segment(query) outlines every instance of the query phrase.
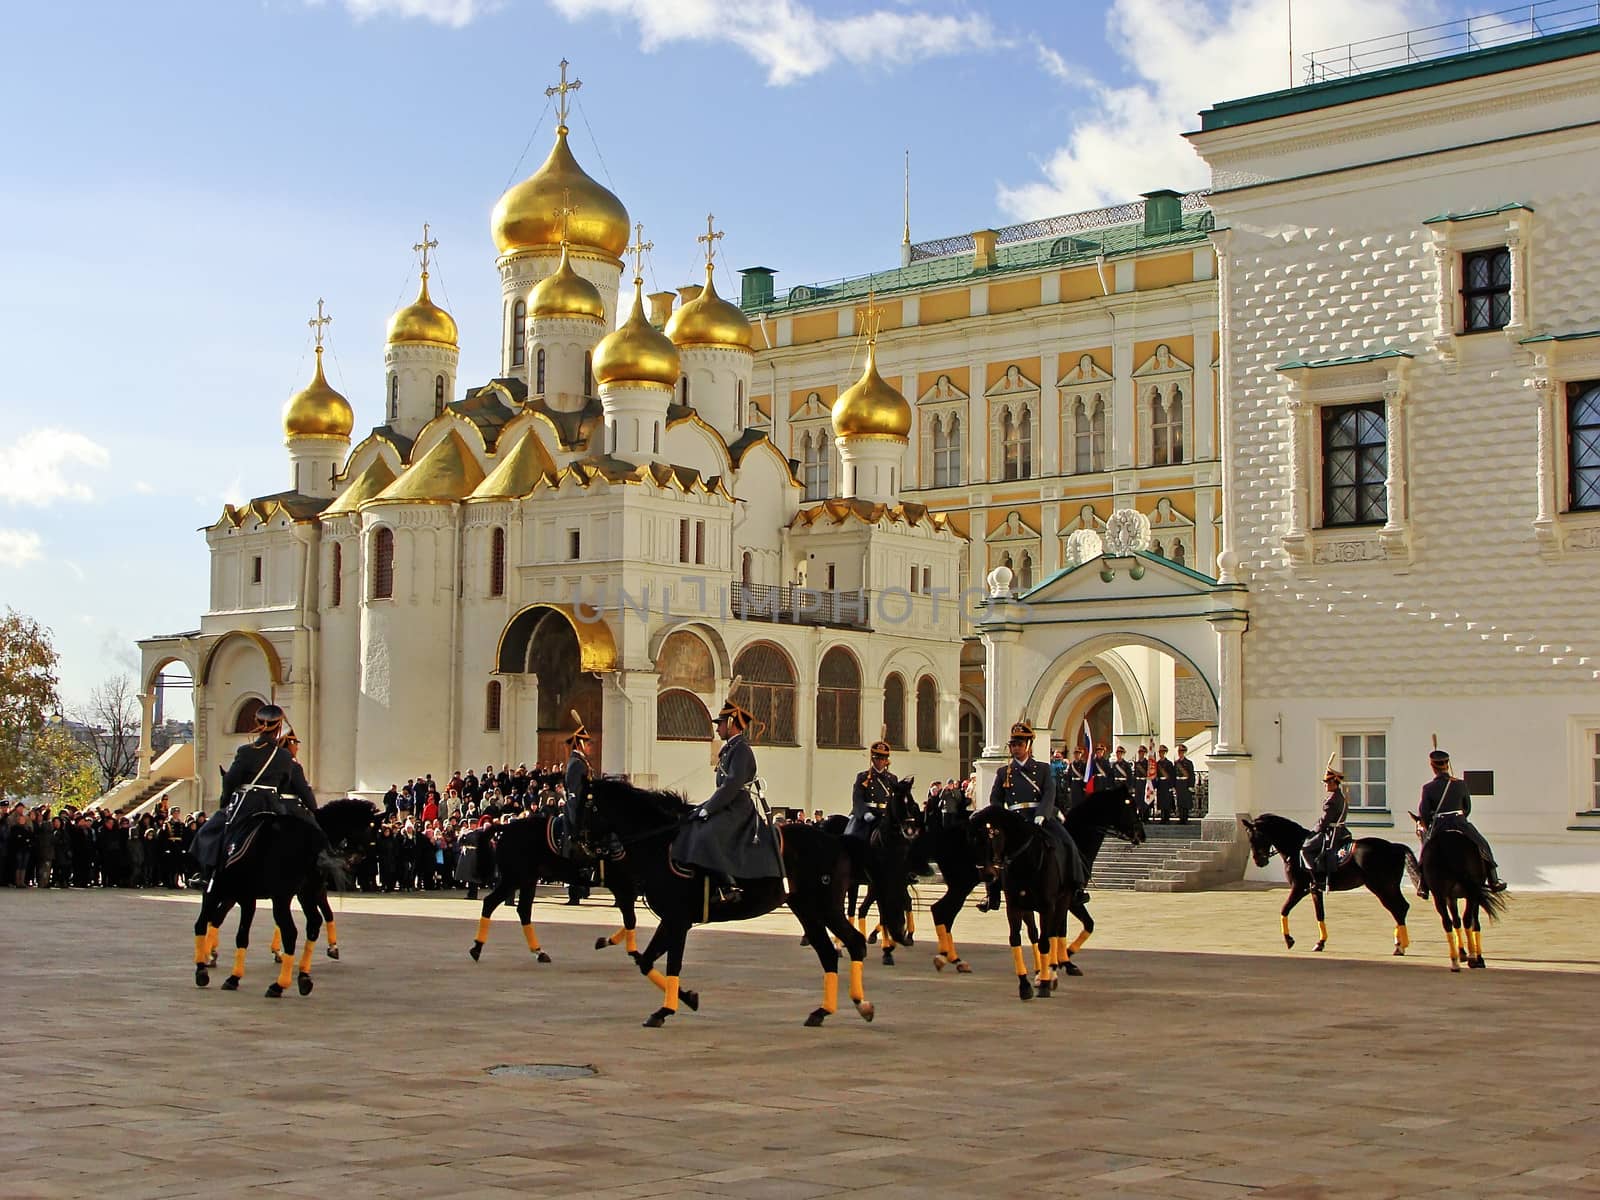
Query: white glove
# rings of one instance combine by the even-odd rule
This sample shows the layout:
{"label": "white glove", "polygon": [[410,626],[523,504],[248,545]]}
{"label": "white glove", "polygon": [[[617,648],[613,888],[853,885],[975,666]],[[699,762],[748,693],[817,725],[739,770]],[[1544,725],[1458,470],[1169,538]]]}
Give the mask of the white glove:
{"label": "white glove", "polygon": [[693,815],[696,820],[703,821],[709,819],[709,813],[704,805],[697,807]]}
{"label": "white glove", "polygon": [[1034,823],[1041,825],[1044,823],[1044,815],[1036,812],[1034,818]]}

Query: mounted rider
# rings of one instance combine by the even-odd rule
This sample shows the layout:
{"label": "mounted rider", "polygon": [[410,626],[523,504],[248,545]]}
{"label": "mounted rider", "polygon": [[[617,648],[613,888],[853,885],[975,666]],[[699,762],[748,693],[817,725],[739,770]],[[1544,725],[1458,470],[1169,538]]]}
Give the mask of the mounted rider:
{"label": "mounted rider", "polygon": [[[1492,850],[1481,832],[1468,820],[1471,810],[1470,794],[1464,781],[1452,776],[1449,753],[1438,749],[1436,741],[1428,759],[1435,776],[1423,786],[1417,815],[1423,827],[1423,843],[1439,831],[1454,830],[1467,836],[1477,848],[1486,866],[1490,892],[1506,891],[1507,884],[1500,878]],[[1419,898],[1427,899],[1426,887],[1418,887]]]}
{"label": "mounted rider", "polygon": [[1344,774],[1334,766],[1334,756],[1330,755],[1323,781],[1327,792],[1320,820],[1302,846],[1302,858],[1312,877],[1312,890],[1320,892],[1326,890],[1328,880],[1338,868],[1343,850],[1352,840],[1345,823],[1348,816],[1348,800],[1343,788]]}
{"label": "mounted rider", "polygon": [[989,799],[990,803],[1010,809],[1032,809],[1035,823],[1041,827],[1056,850],[1064,872],[1063,880],[1080,888],[1087,880],[1088,872],[1074,843],[1064,827],[1058,811],[1053,775],[1049,764],[1032,758],[1032,751],[1035,733],[1026,720],[1019,720],[1011,727],[1008,747],[1011,758],[997,773]]}
{"label": "mounted rider", "polygon": [[874,828],[884,817],[893,790],[899,781],[889,769],[891,749],[887,741],[881,738],[869,746],[869,768],[857,775],[853,784],[851,813],[842,835],[867,841]]}
{"label": "mounted rider", "polygon": [[592,741],[583,721],[575,710],[570,710],[574,727],[562,743],[568,748],[569,754],[563,777],[565,834],[563,849],[566,857],[573,857],[584,803],[587,797],[592,771],[588,756]]}
{"label": "mounted rider", "polygon": [[261,820],[274,815],[300,821],[313,830],[322,849],[328,842],[315,816],[318,802],[294,753],[300,741],[288,724],[284,710],[276,704],[265,704],[256,711],[252,740],[238,747],[233,762],[222,774],[223,807],[207,821],[196,838],[192,853],[203,869],[213,872],[236,854],[247,834]]}
{"label": "mounted rider", "polygon": [[752,789],[757,777],[757,762],[747,734],[755,716],[734,698],[740,681],[736,678],[716,719],[716,734],[723,743],[717,757],[715,773],[716,788],[712,796],[694,811],[675,839],[671,857],[679,863],[702,870],[719,886],[722,901],[735,902],[743,898],[737,879],[781,878],[783,873],[775,836],[759,810]]}

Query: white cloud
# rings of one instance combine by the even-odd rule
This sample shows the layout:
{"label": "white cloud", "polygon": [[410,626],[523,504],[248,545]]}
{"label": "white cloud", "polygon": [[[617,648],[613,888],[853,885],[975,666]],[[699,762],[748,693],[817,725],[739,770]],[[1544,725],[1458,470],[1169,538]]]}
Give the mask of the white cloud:
{"label": "white cloud", "polygon": [[[479,16],[500,6],[498,0],[341,0],[345,8],[359,20],[388,16],[410,19],[417,18],[453,28],[462,28]],[[320,4],[322,0],[306,0],[312,4]]]}
{"label": "white cloud", "polygon": [[[1135,82],[1122,86],[1095,86],[1091,111],[1073,124],[1064,142],[1040,162],[1040,179],[998,188],[998,204],[1015,219],[1028,219],[1126,201],[1160,186],[1189,190],[1208,183],[1204,165],[1180,134],[1198,126],[1198,111],[1222,100],[1282,89],[1289,79],[1287,9],[1284,0],[1111,0],[1107,18],[1109,44]],[[1435,0],[1346,0],[1339,4],[1299,4],[1293,9],[1297,79],[1301,52],[1414,28],[1438,17]],[[1057,54],[1040,48],[1042,67],[1058,79]]]}
{"label": "white cloud", "polygon": [[41,541],[38,535],[30,531],[7,529],[0,529],[0,567],[20,568],[30,562],[41,557]]}
{"label": "white cloud", "polygon": [[644,49],[652,51],[674,41],[728,42],[746,53],[766,69],[769,85],[785,85],[819,73],[841,60],[855,64],[902,64],[994,46],[999,40],[988,20],[980,16],[958,16],[879,10],[843,17],[822,16],[801,0],[550,0],[556,9],[571,20],[600,15],[633,20],[639,28]]}
{"label": "white cloud", "polygon": [[67,472],[74,467],[103,468],[109,461],[109,453],[105,448],[82,434],[57,428],[31,430],[8,446],[0,447],[0,499],[16,504],[44,506],[63,499],[88,500],[93,499],[93,491],[87,484],[68,478]]}
{"label": "white cloud", "polygon": [[1089,81],[1066,62],[1059,52],[1040,43],[1036,48],[1041,66],[1048,75],[1062,83],[1073,84],[1083,84]]}

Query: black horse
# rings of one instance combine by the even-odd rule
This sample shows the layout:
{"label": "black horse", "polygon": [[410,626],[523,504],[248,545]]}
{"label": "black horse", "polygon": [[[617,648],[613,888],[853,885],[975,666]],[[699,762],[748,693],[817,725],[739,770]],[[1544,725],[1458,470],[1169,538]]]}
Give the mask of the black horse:
{"label": "black horse", "polygon": [[941,822],[931,813],[925,821],[924,832],[910,848],[911,870],[927,876],[936,867],[944,883],[945,893],[929,906],[939,948],[932,962],[940,972],[947,966],[953,966],[959,974],[971,973],[972,968],[959,954],[953,941],[951,930],[966,901],[982,880],[968,837],[969,815]]}
{"label": "black horse", "polygon": [[369,800],[350,798],[331,801],[316,810],[316,818],[336,857],[319,861],[320,843],[314,832],[300,819],[277,816],[265,817],[253,843],[237,863],[219,865],[207,885],[195,926],[195,984],[203,988],[209,984],[208,966],[224,918],[236,904],[241,912],[233,971],[223,985],[225,991],[238,989],[257,898],[270,898],[283,945],[279,974],[265,994],[273,999],[284,995],[294,973],[297,932],[291,902],[299,899],[307,921],[305,946],[298,965],[298,991],[305,996],[312,991],[310,967],[314,943],[321,930],[322,914],[318,901],[329,887],[343,887],[348,876],[344,864],[372,851],[380,814]]}
{"label": "black horse", "polygon": [[[1065,813],[1062,822],[1078,850],[1089,876],[1108,833],[1137,846],[1143,844],[1147,837],[1144,824],[1129,788],[1120,784],[1100,788],[1088,793]],[[1082,927],[1080,933],[1069,944],[1064,925],[1051,940],[1053,967],[1070,976],[1079,976],[1083,971],[1071,960],[1093,933],[1095,924],[1088,910],[1086,894],[1075,888],[1067,900],[1066,912],[1078,919]]]}
{"label": "black horse", "polygon": [[[1333,891],[1350,891],[1364,886],[1376,896],[1394,919],[1394,956],[1403,956],[1411,941],[1406,926],[1409,904],[1402,892],[1401,879],[1409,872],[1414,882],[1419,880],[1417,859],[1407,845],[1373,837],[1355,839],[1351,854],[1327,881]],[[1328,939],[1323,894],[1313,888],[1313,875],[1302,860],[1302,848],[1312,831],[1281,815],[1264,813],[1254,819],[1241,816],[1240,821],[1248,833],[1253,860],[1258,867],[1266,867],[1275,853],[1283,858],[1290,892],[1281,909],[1280,926],[1287,947],[1292,948],[1296,942],[1289,930],[1289,914],[1308,892],[1313,898],[1319,936],[1313,951],[1323,951]]]}
{"label": "black horse", "polygon": [[[1067,903],[1073,892],[1086,881],[1069,879],[1051,836],[1021,811],[992,804],[975,814],[968,828],[969,846],[982,876],[1001,881],[1010,943],[1020,999],[1048,998],[1054,991],[1056,981],[1052,965],[1065,940],[1057,934],[1065,929]],[[1028,919],[1037,984],[1031,983],[1021,943],[1021,928],[1027,915],[1037,916],[1037,923]]]}
{"label": "black horse", "polygon": [[1487,913],[1491,920],[1497,919],[1505,909],[1506,895],[1489,890],[1488,865],[1473,840],[1464,832],[1436,822],[1433,832],[1427,835],[1420,820],[1413,812],[1419,836],[1425,836],[1420,857],[1420,875],[1423,884],[1429,891],[1447,937],[1452,972],[1459,972],[1463,961],[1469,968],[1482,969],[1487,965],[1482,953],[1480,914]]}
{"label": "black horse", "polygon": [[[486,941],[493,911],[515,896],[523,934],[529,949],[539,963],[551,963],[551,956],[543,949],[532,921],[532,908],[538,882],[572,883],[580,879],[586,867],[598,859],[584,848],[576,858],[567,858],[557,849],[553,814],[540,812],[494,828],[493,853],[499,874],[497,884],[484,896],[474,941],[468,953],[477,962]],[[598,857],[599,880],[610,889],[623,918],[623,927],[609,938],[598,938],[594,946],[598,950],[626,940],[629,953],[636,951],[635,901],[638,893],[625,849],[612,849],[607,857]]]}
{"label": "black horse", "polygon": [[[914,945],[909,884],[912,873],[912,848],[925,829],[923,813],[913,794],[914,776],[896,781],[889,795],[882,818],[874,823],[863,852],[860,839],[846,839],[847,847],[857,852],[847,899],[847,916],[855,920],[858,931],[866,934],[867,914],[876,902],[882,908],[879,896],[888,889],[896,889],[901,911],[905,913],[905,945]],[[828,834],[841,838],[849,818],[837,813],[823,821],[821,827]],[[883,965],[894,966],[895,937],[886,931],[881,948]],[[867,888],[865,897],[858,906],[857,898],[863,884]],[[877,940],[878,930],[874,929],[868,937],[869,944]]]}
{"label": "black horse", "polygon": [[[616,835],[627,850],[637,884],[661,922],[644,951],[634,957],[639,968],[664,994],[663,1004],[644,1021],[646,1027],[661,1027],[677,1010],[680,998],[692,1011],[699,1008],[699,993],[679,987],[686,937],[695,924],[746,920],[763,915],[786,903],[798,919],[824,970],[823,1002],[807,1016],[806,1025],[816,1027],[837,1010],[838,956],[830,933],[844,944],[851,960],[849,994],[859,1014],[870,1022],[875,1010],[865,996],[862,975],[866,939],[845,917],[845,899],[854,869],[850,851],[841,840],[816,827],[796,824],[780,826],[777,831],[789,891],[786,896],[782,878],[740,879],[741,899],[720,902],[704,873],[675,863],[669,854],[675,835],[692,810],[682,796],[671,792],[640,789],[620,780],[598,779],[591,783],[586,803],[588,827],[595,836]],[[880,898],[883,922],[897,941],[906,941],[900,890],[891,888]],[[666,973],[655,970],[656,961],[665,953]]]}

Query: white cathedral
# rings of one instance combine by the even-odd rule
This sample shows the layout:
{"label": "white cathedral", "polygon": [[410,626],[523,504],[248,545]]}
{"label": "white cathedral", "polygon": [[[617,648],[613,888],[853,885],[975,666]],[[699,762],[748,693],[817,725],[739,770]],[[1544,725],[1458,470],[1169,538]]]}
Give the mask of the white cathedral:
{"label": "white cathedral", "polygon": [[[302,758],[319,793],[377,795],[407,776],[558,759],[575,710],[595,737],[599,770],[694,793],[710,790],[711,717],[735,677],[761,725],[756,747],[772,804],[838,810],[880,731],[897,747],[896,769],[925,779],[955,775],[960,639],[955,593],[963,539],[940,516],[898,498],[912,409],[880,375],[869,335],[863,372],[832,408],[832,424],[844,470],[840,498],[807,505],[794,463],[767,437],[767,416],[749,403],[753,326],[713,285],[715,232],[707,222],[705,284],[672,311],[668,293],[647,318],[629,216],[620,200],[585,173],[569,150],[564,88],[558,88],[561,122],[545,164],[501,196],[491,216],[503,301],[500,376],[458,392],[458,325],[429,295],[426,231],[419,296],[388,320],[382,421],[352,445],[357,413],[323,376],[320,302],[315,375],[283,408],[290,487],[226,509],[206,533],[211,556],[210,599],[198,632],[142,640],[144,680],[181,661],[194,677],[193,805],[216,806],[220,775],[262,702],[283,704],[303,739]],[[632,297],[621,290],[624,253],[635,255]]]}

